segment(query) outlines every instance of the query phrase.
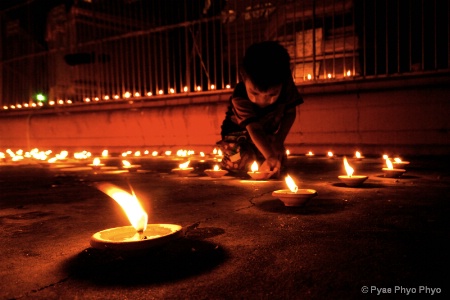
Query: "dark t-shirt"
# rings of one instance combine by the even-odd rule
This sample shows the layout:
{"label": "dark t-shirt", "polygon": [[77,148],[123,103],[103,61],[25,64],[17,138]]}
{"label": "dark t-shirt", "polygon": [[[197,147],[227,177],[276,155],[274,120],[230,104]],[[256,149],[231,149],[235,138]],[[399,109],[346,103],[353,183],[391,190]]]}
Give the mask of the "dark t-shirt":
{"label": "dark t-shirt", "polygon": [[272,104],[263,108],[258,106],[249,100],[244,83],[242,82],[237,84],[230,99],[230,104],[227,111],[225,119],[222,125],[222,138],[227,135],[237,132],[244,131],[247,125],[258,120],[262,124],[266,133],[270,134],[274,134],[278,129],[285,112],[290,110],[303,103],[303,100],[294,83],[291,79],[289,82],[284,85],[278,99]]}

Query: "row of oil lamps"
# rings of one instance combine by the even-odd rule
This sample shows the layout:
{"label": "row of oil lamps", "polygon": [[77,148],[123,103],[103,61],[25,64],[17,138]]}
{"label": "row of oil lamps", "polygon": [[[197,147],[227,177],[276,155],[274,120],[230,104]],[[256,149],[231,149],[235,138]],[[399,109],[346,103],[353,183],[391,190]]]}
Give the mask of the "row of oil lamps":
{"label": "row of oil lamps", "polygon": [[[132,226],[125,226],[107,229],[98,232],[92,235],[90,242],[91,246],[95,248],[104,250],[127,251],[134,251],[145,250],[168,242],[174,239],[181,238],[183,229],[182,226],[174,224],[147,224],[148,218],[147,214],[142,207],[134,194],[130,194],[109,183],[101,183],[97,188],[112,198],[123,208]],[[273,191],[272,195],[282,201],[285,206],[299,206],[303,205],[310,199],[318,195],[317,191],[312,189],[299,189],[294,180],[287,174],[285,181],[289,189],[285,189]],[[353,187],[361,185],[368,177],[364,175],[354,175],[354,170],[350,165],[345,156],[343,160],[347,175],[338,176],[339,179],[349,186]],[[270,172],[258,171],[258,165],[256,161],[251,165],[251,169],[248,173],[251,178],[255,180],[263,180],[267,179],[271,176]],[[397,177],[402,175],[406,171],[403,169],[394,169],[389,157],[385,156],[387,167],[383,169],[385,177]],[[171,170],[179,176],[187,176],[195,169],[189,166],[190,160],[181,164],[176,168]],[[228,173],[226,170],[221,170],[217,164],[213,169],[207,169],[204,173],[213,178],[220,178]],[[410,162],[396,160],[397,165],[406,165]]]}
{"label": "row of oil lamps", "polygon": [[[126,226],[111,228],[97,232],[91,236],[90,243],[92,247],[104,250],[129,251],[145,250],[165,243],[182,236],[182,226],[174,224],[147,224],[148,216],[134,193],[131,194],[109,183],[99,183],[97,188],[113,199],[122,207],[130,222],[131,226]],[[282,201],[285,206],[300,206],[313,197],[318,195],[314,189],[299,189],[292,177],[287,174],[285,181],[288,189],[284,189],[273,191],[272,195]],[[22,151],[14,152],[8,149],[7,154],[15,161],[22,157],[32,157],[48,163],[67,160],[68,152],[62,151],[46,161],[51,151],[44,152],[33,149],[30,154]],[[343,160],[347,175],[339,175],[338,178],[348,186],[353,187],[361,185],[368,177],[363,175],[354,175],[354,170],[344,156]],[[272,176],[271,172],[260,171],[255,160],[247,174],[254,180],[265,180]],[[389,158],[385,157],[387,167],[382,169],[386,177],[400,177],[406,170],[401,168],[395,168]],[[171,171],[179,176],[187,176],[195,169],[189,166],[190,159]],[[227,170],[222,170],[217,164],[212,168],[203,171],[212,178],[220,178],[227,174]],[[137,170],[142,166],[132,164],[123,159],[122,168],[132,172]],[[89,166],[96,171],[101,170],[105,165],[101,163],[100,158],[96,157]],[[91,157],[90,152],[84,151],[73,156],[78,159],[87,159]],[[193,155],[193,151],[179,150],[176,155],[183,157]],[[212,153],[215,160],[220,161],[222,154],[219,150],[214,149]],[[410,164],[396,157],[394,163],[396,167]],[[132,155],[131,151],[121,153],[123,158]],[[337,158],[331,151],[326,156],[331,159]],[[354,158],[359,159],[365,158],[357,151]],[[103,157],[109,157],[106,149],[102,154]],[[5,154],[0,151],[0,160],[5,158]],[[311,157],[315,155],[310,151],[305,155]],[[140,152],[135,152],[134,156],[141,156]],[[163,155],[172,155],[167,150]],[[151,156],[156,156],[154,151]],[[144,152],[144,156],[150,154]],[[201,153],[201,157],[206,156]],[[291,154],[287,151],[287,155]]]}

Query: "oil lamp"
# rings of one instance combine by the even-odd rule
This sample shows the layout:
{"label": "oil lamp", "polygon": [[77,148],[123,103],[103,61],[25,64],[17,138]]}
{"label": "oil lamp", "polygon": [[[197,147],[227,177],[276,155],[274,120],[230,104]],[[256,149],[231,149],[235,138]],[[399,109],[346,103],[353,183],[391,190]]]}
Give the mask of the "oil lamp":
{"label": "oil lamp", "polygon": [[172,169],[172,173],[173,172],[180,176],[180,177],[189,175],[193,170],[193,168],[191,167],[189,167],[190,160],[187,161],[187,162],[180,164],[179,163],[179,168],[176,168]]}
{"label": "oil lamp", "polygon": [[135,172],[141,167],[140,165],[136,165],[132,164],[126,160],[122,160],[122,168],[129,171],[130,172]]}
{"label": "oil lamp", "polygon": [[101,163],[100,159],[98,157],[94,158],[94,159],[92,164],[88,164],[92,169],[96,171],[100,170],[104,165],[105,167],[105,165]]}
{"label": "oil lamp", "polygon": [[344,164],[344,165],[347,175],[341,175],[337,177],[348,186],[353,187],[355,187],[361,185],[368,177],[369,176],[359,175],[353,175],[354,171],[354,170],[349,164],[345,156],[343,160]]}
{"label": "oil lamp", "polygon": [[105,250],[128,251],[144,250],[153,247],[161,245],[171,240],[180,236],[182,227],[174,224],[147,224],[148,220],[148,216],[139,202],[135,194],[131,194],[109,183],[102,183],[97,185],[98,189],[106,194],[116,201],[122,208],[126,214],[132,226],[127,226],[111,228],[100,231],[92,235],[90,241],[90,245],[94,248]]}
{"label": "oil lamp", "polygon": [[361,160],[365,157],[360,153],[362,152],[356,151],[355,154],[354,158],[357,160]]}
{"label": "oil lamp", "polygon": [[384,177],[393,178],[399,177],[403,175],[403,173],[407,170],[403,169],[398,169],[394,168],[392,163],[390,159],[388,158],[385,159],[387,167],[381,169],[384,173]]}
{"label": "oil lamp", "polygon": [[272,172],[268,171],[258,171],[259,167],[256,161],[255,160],[251,166],[251,171],[247,172],[247,173],[252,179],[257,180],[264,180],[269,178],[272,174]]}
{"label": "oil lamp", "polygon": [[315,154],[311,151],[310,151],[304,155],[308,156],[306,157],[313,157],[314,155]]}
{"label": "oil lamp", "polygon": [[404,168],[405,166],[410,164],[410,162],[408,161],[404,161],[400,158],[399,157],[395,157],[394,159],[393,166],[395,168]]}
{"label": "oil lamp", "polygon": [[217,164],[212,168],[214,169],[208,169],[204,170],[205,173],[212,178],[220,178],[224,176],[228,171],[220,169],[220,168]]}
{"label": "oil lamp", "polygon": [[310,199],[318,195],[316,190],[310,189],[298,189],[298,187],[292,178],[288,174],[285,178],[285,181],[289,189],[277,190],[272,193],[272,197],[273,196],[279,199],[283,202],[285,206],[299,206],[304,204]]}

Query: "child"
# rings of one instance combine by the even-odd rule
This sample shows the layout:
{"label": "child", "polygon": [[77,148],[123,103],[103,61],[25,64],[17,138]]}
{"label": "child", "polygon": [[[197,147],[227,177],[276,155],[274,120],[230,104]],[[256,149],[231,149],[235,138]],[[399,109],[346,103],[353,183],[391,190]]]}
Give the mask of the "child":
{"label": "child", "polygon": [[296,106],[302,104],[303,100],[293,81],[290,65],[290,56],[285,48],[275,41],[266,41],[251,45],[247,50],[244,56],[240,72],[242,81],[237,84],[230,99],[230,104],[221,128],[222,140],[217,143],[224,155],[221,167],[232,172],[243,173],[248,171],[253,161],[257,161],[260,166],[259,171],[271,171],[275,178],[279,176],[286,159],[284,142],[296,118]]}

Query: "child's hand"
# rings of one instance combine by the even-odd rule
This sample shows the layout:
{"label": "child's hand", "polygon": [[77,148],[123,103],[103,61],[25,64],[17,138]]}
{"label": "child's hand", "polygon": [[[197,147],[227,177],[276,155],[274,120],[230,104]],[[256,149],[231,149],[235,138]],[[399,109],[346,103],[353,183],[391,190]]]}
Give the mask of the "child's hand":
{"label": "child's hand", "polygon": [[274,173],[278,172],[280,170],[281,166],[281,161],[276,157],[270,157],[266,159],[261,166],[260,170],[263,171],[270,171]]}

